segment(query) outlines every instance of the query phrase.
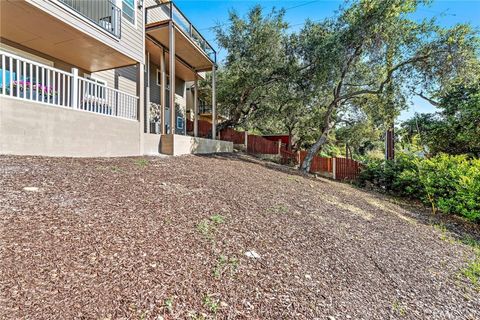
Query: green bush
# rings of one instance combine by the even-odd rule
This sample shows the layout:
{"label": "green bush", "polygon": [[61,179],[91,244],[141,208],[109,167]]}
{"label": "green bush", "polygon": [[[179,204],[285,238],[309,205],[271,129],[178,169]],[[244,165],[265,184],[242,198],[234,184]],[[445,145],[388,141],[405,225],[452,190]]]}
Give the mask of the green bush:
{"label": "green bush", "polygon": [[435,157],[418,161],[419,177],[425,191],[424,202],[428,201],[431,204],[434,211],[437,209],[445,213],[459,214],[471,220],[480,220],[480,159],[469,160],[465,155],[453,156],[442,154]]}
{"label": "green bush", "polygon": [[410,155],[400,154],[395,161],[388,161],[375,159],[365,161],[364,166],[359,176],[358,182],[364,187],[368,181],[378,188],[388,193],[394,194],[399,196],[417,198],[419,194],[422,194],[423,190],[418,177],[418,168],[415,162],[415,157]]}
{"label": "green bush", "polygon": [[444,213],[461,215],[470,220],[480,222],[480,159],[468,159],[465,155],[455,156],[443,154],[428,159],[404,154],[400,154],[395,161],[382,161],[376,160],[366,161],[359,178],[359,183],[364,186],[369,182],[378,188],[388,193],[405,197],[416,198],[431,206],[434,213],[438,210]]}

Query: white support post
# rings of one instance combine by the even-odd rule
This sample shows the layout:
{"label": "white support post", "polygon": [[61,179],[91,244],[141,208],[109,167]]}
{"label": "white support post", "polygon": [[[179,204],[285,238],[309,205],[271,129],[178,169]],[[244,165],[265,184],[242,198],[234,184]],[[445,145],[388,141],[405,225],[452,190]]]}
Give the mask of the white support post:
{"label": "white support post", "polygon": [[139,140],[140,144],[139,155],[144,155],[144,132],[145,132],[144,128],[145,122],[144,123],[145,107],[145,101],[144,97],[145,89],[145,85],[144,81],[145,77],[145,63],[137,63],[137,94],[138,98],[137,113],[138,120],[140,124],[139,128]]}
{"label": "white support post", "polygon": [[161,90],[160,95],[161,99],[160,104],[161,102],[161,134],[166,134],[166,116],[165,118],[166,110],[166,80],[165,59],[165,51],[163,48],[162,51],[160,58],[160,64],[161,80],[160,78],[161,83],[160,90]]}
{"label": "white support post", "polygon": [[72,68],[71,70],[72,76],[71,95],[71,104],[73,109],[78,109],[78,69],[76,68]]}
{"label": "white support post", "polygon": [[169,81],[169,89],[170,93],[169,97],[170,103],[170,133],[175,135],[176,123],[175,97],[175,60],[176,56],[175,49],[175,33],[173,21],[169,20],[169,72],[170,76]]}
{"label": "white support post", "polygon": [[146,107],[145,105],[146,111],[146,124],[147,128],[146,129],[146,133],[149,134],[151,133],[150,104],[150,54],[151,53],[147,52],[147,61],[146,72],[147,76],[146,83],[145,89],[146,87],[145,97]]}
{"label": "white support post", "polygon": [[215,63],[212,68],[212,139],[215,140],[216,138],[216,68]]}
{"label": "white support post", "polygon": [[282,141],[280,138],[278,141],[278,155],[281,155],[281,147]]}
{"label": "white support post", "polygon": [[248,144],[248,132],[247,130],[244,132],[245,136],[244,140],[245,150],[247,150]]}
{"label": "white support post", "polygon": [[194,88],[193,104],[194,114],[194,137],[198,137],[198,81],[197,77],[195,77]]}

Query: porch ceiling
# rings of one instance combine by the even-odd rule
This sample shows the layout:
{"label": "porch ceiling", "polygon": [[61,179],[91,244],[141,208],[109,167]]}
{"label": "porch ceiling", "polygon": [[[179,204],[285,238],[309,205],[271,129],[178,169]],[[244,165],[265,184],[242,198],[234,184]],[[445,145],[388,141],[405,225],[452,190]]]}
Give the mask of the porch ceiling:
{"label": "porch ceiling", "polygon": [[[213,62],[181,31],[175,26],[175,51],[176,55],[197,71],[210,71],[213,66]],[[153,23],[146,25],[146,33],[160,43],[166,48],[169,48],[169,42],[168,21],[163,21],[161,22]]]}
{"label": "porch ceiling", "polygon": [[[177,59],[175,61],[175,71],[176,77],[185,81],[194,81],[196,76],[200,79],[204,79],[203,78],[183,63]],[[150,61],[156,64],[156,65],[160,65],[160,61],[162,52],[162,48],[161,48],[147,38],[146,41],[146,48],[150,55]],[[169,58],[170,56],[168,52],[165,55],[165,61],[166,71],[168,75],[169,69]]]}
{"label": "porch ceiling", "polygon": [[103,43],[93,38],[51,15],[35,7],[24,1],[10,1],[0,0],[0,10],[1,16],[0,33],[0,37],[45,54],[57,59],[76,66],[90,72],[103,70],[135,64],[134,60]]}

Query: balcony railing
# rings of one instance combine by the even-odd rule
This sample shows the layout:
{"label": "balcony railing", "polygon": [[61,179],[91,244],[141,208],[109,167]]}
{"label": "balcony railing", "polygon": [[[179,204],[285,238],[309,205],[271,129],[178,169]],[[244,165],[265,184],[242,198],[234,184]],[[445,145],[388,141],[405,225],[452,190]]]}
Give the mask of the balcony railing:
{"label": "balcony railing", "polygon": [[23,100],[46,104],[59,107],[64,107],[118,117],[133,120],[137,120],[137,109],[138,97],[78,76],[76,72],[71,73],[44,65],[0,50],[1,61],[0,70],[0,96],[5,96]]}
{"label": "balcony railing", "polygon": [[122,13],[120,8],[119,8],[110,0],[59,0],[59,1],[89,20],[119,39],[121,35],[121,17]]}
{"label": "balcony railing", "polygon": [[178,28],[194,42],[206,55],[212,62],[216,63],[216,52],[213,48],[198,31],[183,13],[178,8],[173,2],[164,3],[156,5],[146,8],[146,17],[147,25],[151,23],[167,20],[172,20]]}

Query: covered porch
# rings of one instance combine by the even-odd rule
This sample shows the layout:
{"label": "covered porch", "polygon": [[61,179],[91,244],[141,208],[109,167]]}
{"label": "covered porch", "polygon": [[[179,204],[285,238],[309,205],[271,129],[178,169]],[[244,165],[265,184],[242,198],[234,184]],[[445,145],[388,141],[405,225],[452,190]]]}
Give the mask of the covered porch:
{"label": "covered porch", "polygon": [[[215,142],[217,136],[216,129],[217,120],[216,109],[216,90],[215,86],[216,52],[200,34],[172,1],[146,8],[146,70],[146,118],[145,140],[150,146],[146,145],[145,149],[154,152],[156,148],[161,153],[175,155],[189,153],[229,152],[233,150],[233,146],[219,142]],[[211,122],[209,126],[208,139],[199,137],[199,111],[198,81],[205,78],[206,72],[211,72]],[[187,110],[187,94],[192,94],[191,104],[193,104],[192,110]],[[187,130],[187,124],[193,123],[193,130]],[[187,93],[187,87],[192,91]],[[154,134],[162,137],[152,137]]]}

